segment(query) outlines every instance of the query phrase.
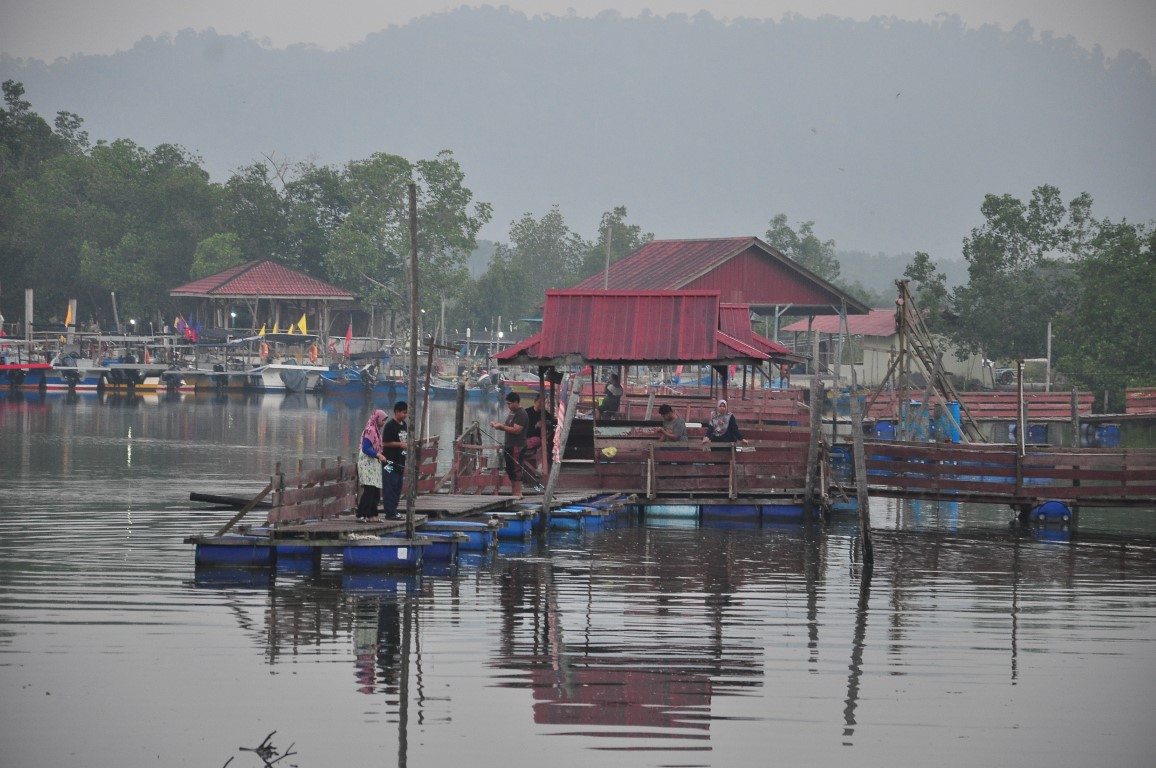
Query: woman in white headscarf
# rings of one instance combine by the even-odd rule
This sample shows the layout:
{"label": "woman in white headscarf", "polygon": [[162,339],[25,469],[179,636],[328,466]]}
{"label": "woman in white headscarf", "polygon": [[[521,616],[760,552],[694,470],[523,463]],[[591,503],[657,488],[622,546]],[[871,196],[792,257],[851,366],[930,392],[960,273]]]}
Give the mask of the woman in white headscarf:
{"label": "woman in white headscarf", "polygon": [[738,442],[744,439],[734,416],[729,411],[726,399],[719,399],[716,411],[709,420],[703,442],[724,442],[729,443]]}

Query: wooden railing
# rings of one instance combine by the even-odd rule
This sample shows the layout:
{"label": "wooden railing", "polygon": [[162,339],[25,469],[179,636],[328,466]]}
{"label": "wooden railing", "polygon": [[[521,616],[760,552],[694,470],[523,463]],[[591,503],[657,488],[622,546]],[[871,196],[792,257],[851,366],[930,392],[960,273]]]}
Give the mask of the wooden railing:
{"label": "wooden railing", "polygon": [[[761,390],[746,399],[735,397],[728,399],[729,410],[743,424],[762,424],[803,425],[809,422],[809,408],[803,401],[803,390]],[[643,396],[626,396],[621,403],[618,418],[626,420],[647,418],[647,410],[650,409],[650,418],[658,420],[658,407],[663,404],[670,405],[676,415],[680,416],[688,422],[705,422],[716,411],[717,399],[708,396],[656,395],[653,399]]]}
{"label": "wooden railing", "polygon": [[641,494],[647,497],[707,494],[735,498],[741,495],[777,494],[802,491],[805,486],[809,433],[802,429],[745,429],[746,443],[701,443],[703,429],[689,429],[690,440],[684,444],[657,442],[651,430],[638,429],[635,434],[595,440],[594,480],[599,489]]}
{"label": "wooden railing", "polygon": [[870,441],[865,444],[866,467],[871,490],[886,495],[1015,503],[1038,499],[1058,499],[1089,503],[1141,505],[1156,505],[1156,450],[1085,451],[1059,448],[1030,449],[1021,457],[1014,446],[992,445],[966,445]]}
{"label": "wooden railing", "polygon": [[[1013,420],[1017,418],[1018,396],[1016,392],[1004,391],[966,392],[960,394],[961,402],[975,420]],[[1067,419],[1071,417],[1071,392],[1025,392],[1024,397],[1028,419]],[[894,418],[898,412],[897,392],[889,390],[879,394],[875,400],[868,416],[875,419]],[[1080,415],[1089,415],[1092,411],[1094,395],[1089,392],[1080,392],[1077,396],[1077,407]],[[921,391],[914,389],[908,392],[910,399],[921,400],[923,395]]]}
{"label": "wooden railing", "polygon": [[358,489],[355,464],[346,463],[339,457],[335,466],[327,467],[323,459],[320,469],[304,470],[299,462],[296,474],[275,473],[270,479],[272,494],[272,508],[268,511],[267,524],[273,525],[334,517],[343,513],[356,505]]}
{"label": "wooden railing", "polygon": [[1126,388],[1125,393],[1125,413],[1130,414],[1156,414],[1156,387],[1148,388]]}
{"label": "wooden railing", "polygon": [[[359,489],[355,462],[348,463],[339,457],[334,466],[327,466],[324,459],[319,469],[305,470],[299,461],[297,472],[291,476],[277,471],[270,479],[271,498],[272,506],[267,515],[267,525],[278,525],[330,518],[346,513],[356,506]],[[418,470],[418,494],[431,492],[434,488],[439,444],[439,438],[435,436],[417,444],[417,460],[406,462]]]}

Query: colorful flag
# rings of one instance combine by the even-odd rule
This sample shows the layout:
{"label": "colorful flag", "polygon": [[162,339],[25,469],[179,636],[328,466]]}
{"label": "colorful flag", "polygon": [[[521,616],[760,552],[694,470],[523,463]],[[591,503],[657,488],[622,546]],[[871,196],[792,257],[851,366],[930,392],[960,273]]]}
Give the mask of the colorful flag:
{"label": "colorful flag", "polygon": [[278,324],[276,321],[275,324],[274,328],[272,332],[273,334],[277,334],[279,333],[279,329]]}
{"label": "colorful flag", "polygon": [[70,327],[73,323],[71,301],[68,306],[66,314],[65,327]]}
{"label": "colorful flag", "polygon": [[261,336],[265,336],[266,332],[266,327],[264,323],[263,324],[260,330],[258,335]]}
{"label": "colorful flag", "polygon": [[344,352],[344,356],[348,358],[350,354],[352,338],[352,324],[350,321],[345,338]]}
{"label": "colorful flag", "polygon": [[306,314],[303,313],[298,324],[298,327],[303,335],[307,334],[306,318]]}

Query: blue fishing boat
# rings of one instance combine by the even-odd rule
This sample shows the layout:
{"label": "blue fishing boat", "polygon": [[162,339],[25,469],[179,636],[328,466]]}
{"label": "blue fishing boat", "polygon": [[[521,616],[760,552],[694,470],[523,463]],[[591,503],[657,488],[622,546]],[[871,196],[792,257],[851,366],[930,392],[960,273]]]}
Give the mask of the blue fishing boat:
{"label": "blue fishing boat", "polygon": [[378,371],[376,365],[371,364],[360,368],[346,366],[322,373],[317,386],[324,395],[362,396],[366,397],[379,396],[392,398],[405,396],[408,390],[406,382],[394,376],[390,376]]}

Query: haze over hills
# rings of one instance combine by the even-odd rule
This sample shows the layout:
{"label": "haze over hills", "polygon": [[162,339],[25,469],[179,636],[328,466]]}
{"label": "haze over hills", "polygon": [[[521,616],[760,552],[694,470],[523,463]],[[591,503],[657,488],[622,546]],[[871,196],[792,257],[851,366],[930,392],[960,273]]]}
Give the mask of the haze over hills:
{"label": "haze over hills", "polygon": [[[660,238],[762,235],[773,214],[786,213],[792,224],[811,219],[820,238],[835,240],[840,251],[900,254],[924,249],[940,262],[959,258],[961,240],[982,221],[978,207],[987,192],[1027,197],[1038,184],[1056,184],[1068,200],[1085,190],[1094,197],[1096,216],[1147,222],[1156,213],[1156,80],[1146,59],[1126,52],[1111,60],[1068,39],[1034,39],[1029,27],[967,29],[952,17],[935,24],[882,20],[860,23],[835,19],[721,22],[708,17],[536,18],[493,8],[460,9],[369,35],[363,43],[332,53],[300,46],[276,51],[247,38],[186,31],[171,39],[143,39],[130,51],[108,56],[76,56],[48,64],[0,57],[0,78],[23,81],[29,102],[49,121],[58,109],[78,113],[93,139],[128,138],[147,147],[173,142],[196,152],[217,181],[266,155],[332,165],[382,152],[420,159],[451,149],[477,199],[494,204],[494,219],[480,236],[505,241],[509,223],[528,211],[539,217],[557,203],[571,229],[593,239],[602,211],[625,204],[631,221]],[[844,276],[865,271],[844,259]]]}

